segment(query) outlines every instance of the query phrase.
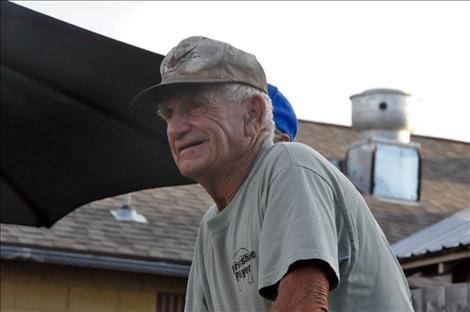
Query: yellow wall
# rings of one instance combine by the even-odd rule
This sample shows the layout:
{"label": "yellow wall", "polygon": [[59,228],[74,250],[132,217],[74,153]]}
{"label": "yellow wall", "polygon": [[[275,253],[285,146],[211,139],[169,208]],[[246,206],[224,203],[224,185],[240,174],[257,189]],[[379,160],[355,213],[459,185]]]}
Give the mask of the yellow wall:
{"label": "yellow wall", "polygon": [[41,311],[53,312],[58,311],[84,311],[88,312],[97,311],[101,312],[114,311],[155,311],[156,305],[157,292],[185,293],[186,280],[182,279],[135,273],[122,272],[109,270],[93,269],[47,264],[43,264],[9,261],[1,261],[0,285],[1,291],[1,312],[20,311],[24,312]]}

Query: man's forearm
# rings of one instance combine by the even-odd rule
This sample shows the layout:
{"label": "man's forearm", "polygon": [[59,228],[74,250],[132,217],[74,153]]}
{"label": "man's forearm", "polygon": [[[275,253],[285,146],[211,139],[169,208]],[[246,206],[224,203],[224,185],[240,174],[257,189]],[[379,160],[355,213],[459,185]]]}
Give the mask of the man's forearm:
{"label": "man's forearm", "polygon": [[310,264],[303,264],[288,272],[281,281],[278,288],[278,295],[270,312],[293,311],[299,312],[308,311],[328,311],[328,300],[329,282],[324,272],[317,266]]}

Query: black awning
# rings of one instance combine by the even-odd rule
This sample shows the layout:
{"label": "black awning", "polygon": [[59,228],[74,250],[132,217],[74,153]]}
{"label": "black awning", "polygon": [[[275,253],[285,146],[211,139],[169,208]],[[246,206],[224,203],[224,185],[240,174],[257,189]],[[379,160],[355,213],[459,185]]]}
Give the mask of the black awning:
{"label": "black awning", "polygon": [[77,207],[98,199],[148,188],[192,183],[180,175],[172,159],[166,139],[164,122],[157,116],[155,107],[131,107],[130,102],[138,92],[160,81],[159,68],[163,56],[105,37],[11,3],[1,2],[1,222],[37,226],[50,226],[56,221]]}

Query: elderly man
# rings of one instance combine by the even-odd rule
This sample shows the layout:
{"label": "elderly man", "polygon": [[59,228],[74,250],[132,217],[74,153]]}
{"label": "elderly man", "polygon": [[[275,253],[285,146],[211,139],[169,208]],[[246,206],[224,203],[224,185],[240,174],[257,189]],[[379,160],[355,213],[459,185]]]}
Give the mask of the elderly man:
{"label": "elderly man", "polygon": [[225,43],[202,37],[191,37],[182,41],[168,53],[161,65],[162,82],[142,92],[136,101],[152,98],[159,104],[159,113],[167,124],[167,137],[175,163],[182,174],[195,180],[207,191],[214,201],[201,222],[188,284],[186,303],[186,311],[327,311],[412,311],[410,296],[406,280],[386,239],[361,196],[350,182],[324,158],[311,148],[298,143],[272,143],[274,134],[271,102],[267,94],[267,85],[264,71],[254,56]]}

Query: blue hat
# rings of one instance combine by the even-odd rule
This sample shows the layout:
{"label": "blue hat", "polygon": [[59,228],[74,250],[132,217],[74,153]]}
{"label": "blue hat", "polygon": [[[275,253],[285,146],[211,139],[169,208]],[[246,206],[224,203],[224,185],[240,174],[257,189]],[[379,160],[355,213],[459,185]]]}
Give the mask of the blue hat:
{"label": "blue hat", "polygon": [[296,135],[297,131],[297,118],[295,113],[290,103],[278,89],[278,88],[268,83],[268,93],[273,105],[273,119],[276,127],[282,132],[288,135],[291,141],[293,141]]}

